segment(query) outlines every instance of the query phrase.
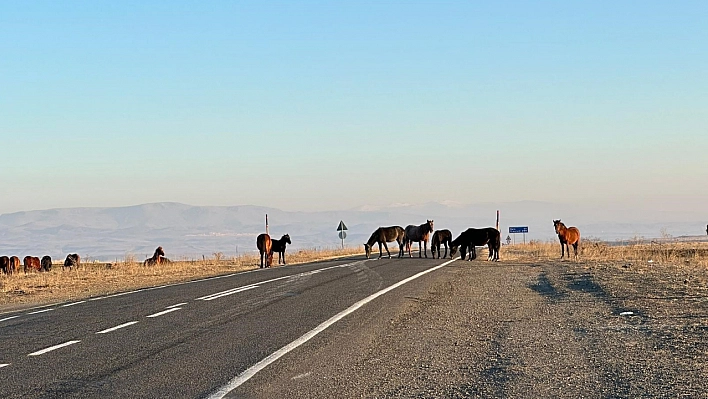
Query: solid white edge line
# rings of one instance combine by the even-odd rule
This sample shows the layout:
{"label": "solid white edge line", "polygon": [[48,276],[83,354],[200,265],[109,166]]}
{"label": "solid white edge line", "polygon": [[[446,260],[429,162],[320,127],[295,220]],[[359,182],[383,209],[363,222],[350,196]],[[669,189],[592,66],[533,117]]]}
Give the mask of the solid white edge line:
{"label": "solid white edge line", "polygon": [[76,305],[87,302],[86,300],[81,300],[83,301],[79,301],[66,304],[60,306],[63,307],[68,307]]}
{"label": "solid white edge line", "polygon": [[110,328],[97,332],[95,333],[98,334],[103,334],[107,333],[138,323],[138,321],[131,321],[133,322],[129,322]]}
{"label": "solid white edge line", "polygon": [[457,260],[453,259],[442,264],[418,273],[373,294],[357,302],[346,309],[327,320],[289,344],[285,346],[263,359],[235,377],[225,385],[209,396],[208,399],[221,399],[229,393],[247,381],[260,371],[294,349],[308,341],[338,321],[357,310],[361,307],[382,295],[396,288],[420,277],[426,274],[441,268]]}
{"label": "solid white edge line", "polygon": [[62,344],[57,345],[43,349],[39,351],[28,354],[28,356],[36,356],[44,354],[51,351],[75,344],[80,342],[80,340],[72,340],[74,341],[69,341]]}
{"label": "solid white edge line", "polygon": [[0,364],[0,368],[2,368],[11,365],[9,364]]}
{"label": "solid white edge line", "polygon": [[0,319],[0,323],[1,322],[9,320],[20,317],[21,316],[11,316],[9,317],[5,317],[7,318]]}
{"label": "solid white edge line", "polygon": [[162,311],[151,315],[146,316],[146,317],[151,318],[158,317],[162,315],[170,313],[182,309],[178,307],[174,308],[171,308],[167,310]]}
{"label": "solid white edge line", "polygon": [[43,313],[55,310],[54,308],[49,308],[51,309],[47,309],[31,312],[27,313],[27,315],[32,315],[36,314]]}

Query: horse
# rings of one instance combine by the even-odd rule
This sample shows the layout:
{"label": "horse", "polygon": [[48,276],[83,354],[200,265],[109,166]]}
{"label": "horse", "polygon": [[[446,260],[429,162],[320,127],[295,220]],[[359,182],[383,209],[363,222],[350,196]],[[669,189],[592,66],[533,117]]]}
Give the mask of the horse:
{"label": "horse", "polygon": [[280,240],[271,239],[272,247],[272,251],[279,254],[278,264],[280,265],[281,259],[282,256],[282,264],[284,265],[286,264],[285,260],[285,256],[286,244],[292,244],[289,234],[284,234]]}
{"label": "horse", "polygon": [[445,247],[445,254],[442,258],[447,258],[448,252],[448,246],[450,246],[450,256],[452,260],[456,252],[456,249],[453,249],[451,245],[449,245],[452,239],[452,233],[448,230],[438,230],[433,233],[431,240],[431,252],[434,259],[437,251],[437,258],[440,259],[441,245],[442,243]]}
{"label": "horse", "polygon": [[11,256],[9,262],[10,267],[9,270],[10,270],[8,274],[17,273],[19,272],[22,266],[19,257],[15,256]]}
{"label": "horse", "polygon": [[[269,268],[272,264],[273,258],[273,254],[272,241],[269,235],[264,233],[265,234],[260,234],[257,238],[257,247],[260,253],[260,268]],[[264,257],[265,259],[265,267],[264,264]]]}
{"label": "horse", "polygon": [[[411,246],[412,242],[417,242],[419,246],[419,258],[422,258],[422,254],[421,251],[425,253],[425,257],[427,258],[427,244],[429,236],[433,231],[433,220],[427,220],[426,223],[422,224],[418,226],[410,225],[405,228],[406,241],[405,241],[408,252],[411,258]],[[423,244],[421,247],[421,241]]]}
{"label": "horse", "polygon": [[67,267],[71,270],[76,266],[77,270],[80,265],[80,256],[77,254],[68,254],[66,258],[62,267],[62,270]]}
{"label": "horse", "polygon": [[40,260],[38,257],[30,256],[25,256],[23,260],[24,268],[24,272],[26,273],[32,271],[40,271],[41,269],[41,265]]}
{"label": "horse", "polygon": [[159,265],[163,263],[170,263],[172,262],[168,259],[164,257],[165,254],[162,247],[158,246],[155,251],[152,257],[147,259],[143,262],[144,266],[154,266]]}
{"label": "horse", "polygon": [[562,252],[561,259],[563,259],[565,254],[565,249],[567,248],[568,257],[570,256],[569,245],[573,245],[575,258],[577,259],[577,249],[579,244],[580,238],[580,230],[576,227],[571,227],[567,228],[564,223],[562,223],[560,219],[556,220],[553,220],[555,231],[557,233],[560,243]]}
{"label": "horse", "polygon": [[0,256],[0,271],[4,274],[8,274],[11,272],[10,269],[10,260],[8,256]]}
{"label": "horse", "polygon": [[392,258],[390,252],[387,246],[387,242],[397,241],[399,248],[399,258],[403,257],[403,246],[405,242],[405,230],[400,226],[391,226],[389,227],[379,227],[373,232],[369,239],[364,245],[367,259],[370,259],[371,250],[374,243],[378,243],[380,254],[379,258],[382,258],[382,245],[387,250],[388,258]]}
{"label": "horse", "polygon": [[451,241],[450,245],[454,252],[459,246],[461,255],[461,260],[465,260],[467,251],[469,248],[469,261],[476,259],[476,246],[482,246],[487,245],[489,254],[487,261],[499,261],[499,251],[501,244],[500,232],[495,228],[489,227],[480,229],[470,228],[461,233],[457,238]]}
{"label": "horse", "polygon": [[50,256],[46,255],[41,259],[41,270],[44,271],[48,272],[51,270],[52,264],[52,260]]}

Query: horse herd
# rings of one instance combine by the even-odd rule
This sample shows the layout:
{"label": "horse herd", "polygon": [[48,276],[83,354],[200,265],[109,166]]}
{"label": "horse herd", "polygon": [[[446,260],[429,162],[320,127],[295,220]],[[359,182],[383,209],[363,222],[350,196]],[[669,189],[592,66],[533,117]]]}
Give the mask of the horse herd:
{"label": "horse herd", "polygon": [[[488,261],[498,261],[501,243],[500,232],[495,228],[470,228],[462,232],[457,238],[453,239],[450,230],[434,230],[434,220],[429,220],[420,225],[408,225],[405,229],[400,226],[380,227],[374,231],[364,246],[367,259],[370,258],[373,246],[378,242],[379,258],[383,257],[382,248],[386,249],[387,255],[391,257],[387,243],[396,241],[399,247],[398,258],[403,257],[406,249],[410,258],[412,242],[419,243],[419,258],[427,257],[427,243],[431,238],[431,253],[433,258],[441,258],[441,246],[445,247],[444,259],[448,257],[453,258],[459,249],[462,259],[475,260],[476,256],[475,247],[487,245],[489,252]],[[292,244],[289,234],[285,234],[279,240],[273,239],[267,234],[260,234],[255,241],[260,254],[260,268],[269,268],[272,264],[274,251],[279,254],[278,264],[286,264],[285,253],[287,244]],[[52,260],[50,256],[44,256],[41,260],[37,257],[26,256],[21,264],[17,256],[0,256],[0,272],[7,274],[36,271],[47,272],[52,269]],[[577,256],[580,233],[576,227],[567,227],[560,220],[552,220],[561,245],[561,260],[567,253],[570,257],[570,246],[573,246],[575,258]],[[165,256],[163,249],[160,245],[151,257],[143,262],[144,266],[155,266],[172,262]],[[68,254],[61,268],[72,268],[80,266],[80,256],[76,254]]]}
{"label": "horse herd", "polygon": [[[468,260],[476,259],[476,247],[487,245],[489,252],[488,261],[498,261],[501,243],[500,232],[494,227],[482,228],[470,228],[464,231],[456,238],[452,240],[452,233],[448,230],[440,230],[434,231],[434,220],[428,220],[419,226],[409,225],[404,229],[400,226],[380,227],[375,230],[369,239],[364,245],[367,259],[369,258],[374,244],[378,243],[379,249],[379,258],[383,257],[382,246],[386,249],[389,258],[392,257],[386,243],[396,241],[399,247],[399,258],[404,257],[404,247],[411,258],[410,246],[413,242],[417,242],[419,246],[419,259],[424,254],[427,259],[427,244],[429,236],[432,232],[431,247],[432,258],[441,258],[441,244],[445,246],[445,253],[442,257],[447,258],[449,248],[452,259],[459,249],[462,261],[469,255]],[[567,227],[559,220],[553,220],[555,230],[561,244],[562,253],[561,260],[565,255],[565,249],[570,257],[570,244],[574,249],[574,254],[577,259],[577,250],[580,238],[580,231],[575,227]]]}
{"label": "horse herd", "polygon": [[[25,273],[32,272],[47,272],[51,270],[52,266],[52,258],[48,255],[41,258],[30,256],[25,256],[22,263],[17,256],[0,256],[0,271],[4,274],[13,274],[22,271]],[[77,254],[68,254],[61,269],[67,268],[71,269],[80,265],[80,256]]]}
{"label": "horse herd", "polygon": [[364,246],[367,258],[370,258],[373,245],[378,243],[379,249],[379,258],[383,257],[382,246],[386,249],[389,259],[391,255],[386,243],[396,241],[399,247],[399,258],[403,257],[406,250],[411,258],[411,243],[418,243],[419,249],[419,258],[427,257],[427,243],[432,232],[431,247],[432,257],[441,258],[441,245],[445,246],[445,253],[442,257],[447,258],[449,249],[451,259],[459,249],[461,255],[461,259],[465,259],[469,253],[469,260],[476,259],[475,247],[487,245],[489,249],[489,255],[488,260],[499,261],[499,250],[501,243],[499,230],[490,227],[481,229],[471,228],[466,230],[453,240],[450,230],[440,230],[434,231],[434,220],[428,220],[420,225],[408,225],[405,229],[400,226],[380,227],[375,230]]}

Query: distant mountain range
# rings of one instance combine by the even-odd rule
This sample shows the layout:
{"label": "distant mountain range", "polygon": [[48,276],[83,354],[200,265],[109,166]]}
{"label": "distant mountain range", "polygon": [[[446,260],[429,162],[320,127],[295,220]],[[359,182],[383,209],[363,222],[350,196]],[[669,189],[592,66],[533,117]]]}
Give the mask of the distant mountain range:
{"label": "distant mountain range", "polygon": [[[428,219],[434,219],[436,229],[449,229],[455,235],[467,228],[494,226],[497,208],[501,211],[501,235],[506,238],[509,226],[529,226],[526,239],[549,240],[555,238],[552,220],[559,218],[580,228],[583,236],[611,241],[639,236],[652,237],[689,235],[705,237],[706,220],[691,220],[695,216],[679,212],[648,215],[641,211],[590,209],[568,205],[531,201],[495,204],[465,204],[447,203],[399,204],[383,207],[366,206],[343,211],[293,212],[258,206],[194,206],[177,203],[158,203],[112,208],[74,208],[28,211],[0,215],[0,255],[48,255],[61,260],[69,253],[77,252],[85,258],[104,260],[123,260],[128,254],[140,259],[150,256],[157,246],[163,246],[168,257],[197,259],[220,252],[227,256],[255,251],[255,237],[265,230],[265,215],[268,214],[271,236],[279,238],[283,233],[291,234],[293,250],[341,246],[336,230],[341,219],[348,227],[345,245],[362,245],[377,226],[421,224]],[[515,238],[518,243],[524,238],[518,234]]]}

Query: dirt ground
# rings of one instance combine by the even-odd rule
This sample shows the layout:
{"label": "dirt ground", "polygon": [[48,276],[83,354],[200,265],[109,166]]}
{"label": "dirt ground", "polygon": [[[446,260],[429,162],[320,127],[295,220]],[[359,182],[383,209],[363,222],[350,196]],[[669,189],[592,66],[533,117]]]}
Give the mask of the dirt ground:
{"label": "dirt ground", "polygon": [[343,349],[340,344],[325,344],[315,352],[309,364],[282,365],[272,373],[285,376],[282,381],[254,382],[253,397],[265,397],[274,394],[295,398],[317,397],[366,398],[482,398],[497,397],[520,398],[534,397],[555,398],[707,398],[708,392],[705,382],[708,377],[708,272],[701,266],[619,262],[504,261],[496,263],[476,260],[472,262],[457,261],[435,273],[435,280],[422,295],[411,300],[383,321],[384,328],[352,330]]}

